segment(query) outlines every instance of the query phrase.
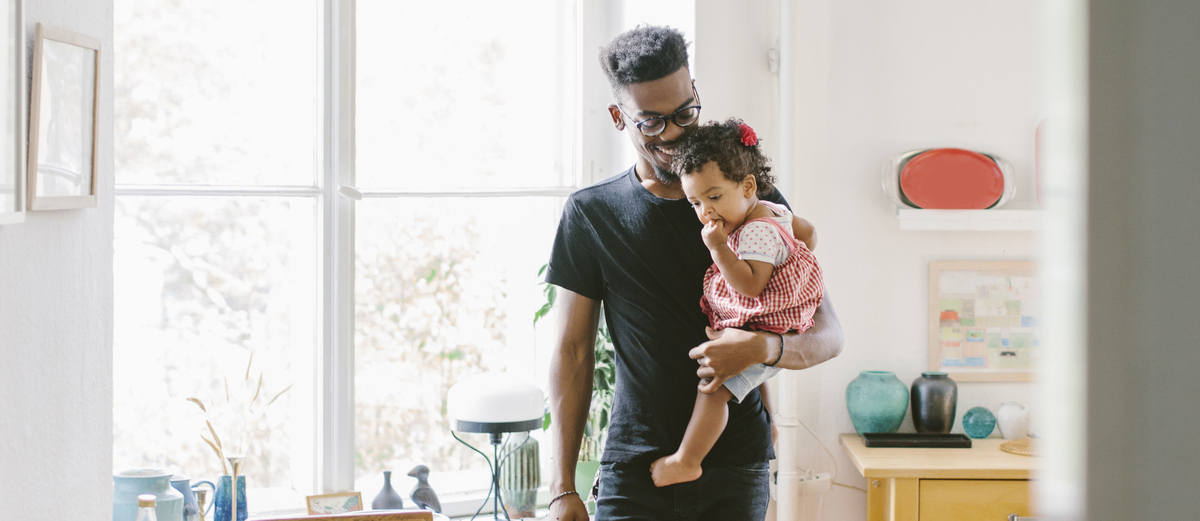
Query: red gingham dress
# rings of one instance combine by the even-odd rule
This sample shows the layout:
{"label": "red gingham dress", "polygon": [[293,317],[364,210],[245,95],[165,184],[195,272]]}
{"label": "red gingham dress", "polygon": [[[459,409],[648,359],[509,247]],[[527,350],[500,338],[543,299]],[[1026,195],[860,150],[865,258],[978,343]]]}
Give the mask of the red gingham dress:
{"label": "red gingham dress", "polygon": [[[764,220],[773,226],[787,245],[789,254],[782,264],[776,265],[765,288],[757,298],[747,297],[734,290],[723,277],[715,263],[706,272],[703,283],[702,309],[709,318],[711,327],[718,330],[730,327],[784,333],[792,330],[803,332],[814,324],[814,314],[823,297],[823,283],[822,274],[813,253],[778,222],[770,218],[761,218],[745,222],[728,239],[728,246],[741,257],[739,247],[747,223]],[[772,204],[772,209],[786,210]]]}

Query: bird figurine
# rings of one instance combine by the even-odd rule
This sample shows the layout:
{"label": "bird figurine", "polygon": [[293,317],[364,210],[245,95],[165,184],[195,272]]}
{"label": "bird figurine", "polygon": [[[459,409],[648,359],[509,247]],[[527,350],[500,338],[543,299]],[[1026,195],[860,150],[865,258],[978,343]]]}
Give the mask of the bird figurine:
{"label": "bird figurine", "polygon": [[429,473],[429,468],[424,465],[417,465],[406,475],[417,478],[418,482],[410,494],[410,498],[418,508],[429,509],[440,514],[441,512],[441,506],[437,494],[427,481]]}

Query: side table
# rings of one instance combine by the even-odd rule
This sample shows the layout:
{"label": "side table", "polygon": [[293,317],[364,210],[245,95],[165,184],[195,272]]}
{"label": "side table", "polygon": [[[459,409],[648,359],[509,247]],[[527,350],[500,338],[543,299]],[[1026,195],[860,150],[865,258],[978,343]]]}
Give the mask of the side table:
{"label": "side table", "polygon": [[911,448],[867,448],[857,434],[841,434],[840,441],[858,470],[867,480],[867,521],[1007,521],[1012,516],[1026,518],[1032,515],[1029,488],[1037,462],[1035,457],[1007,453],[998,449],[1003,439],[975,439],[971,449]]}

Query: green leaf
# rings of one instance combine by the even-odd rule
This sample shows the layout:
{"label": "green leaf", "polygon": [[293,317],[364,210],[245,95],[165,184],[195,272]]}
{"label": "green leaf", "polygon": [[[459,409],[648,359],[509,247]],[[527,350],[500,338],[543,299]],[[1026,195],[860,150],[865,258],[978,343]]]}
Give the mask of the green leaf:
{"label": "green leaf", "polygon": [[533,324],[536,325],[539,319],[540,319],[547,315],[553,305],[551,303],[547,303],[540,308],[534,315]]}

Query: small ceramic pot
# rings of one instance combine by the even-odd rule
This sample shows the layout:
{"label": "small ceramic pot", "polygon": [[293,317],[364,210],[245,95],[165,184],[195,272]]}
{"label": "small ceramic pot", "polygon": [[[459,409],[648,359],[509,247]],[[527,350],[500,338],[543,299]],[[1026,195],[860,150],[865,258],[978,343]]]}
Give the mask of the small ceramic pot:
{"label": "small ceramic pot", "polygon": [[1026,408],[1023,404],[1016,402],[1006,402],[1001,405],[996,414],[996,420],[1002,436],[1006,439],[1019,439],[1027,437],[1029,433],[1029,424],[1030,420],[1028,412]]}
{"label": "small ceramic pot", "polygon": [[391,480],[392,470],[383,471],[384,479],[384,485],[380,492],[376,495],[371,504],[371,510],[400,510],[404,508],[404,503],[402,498],[392,485]]}

